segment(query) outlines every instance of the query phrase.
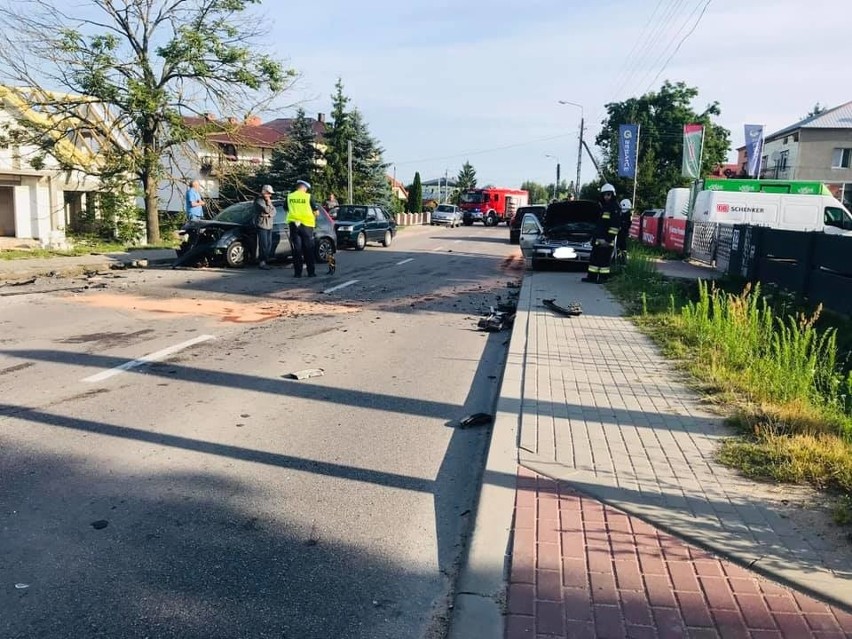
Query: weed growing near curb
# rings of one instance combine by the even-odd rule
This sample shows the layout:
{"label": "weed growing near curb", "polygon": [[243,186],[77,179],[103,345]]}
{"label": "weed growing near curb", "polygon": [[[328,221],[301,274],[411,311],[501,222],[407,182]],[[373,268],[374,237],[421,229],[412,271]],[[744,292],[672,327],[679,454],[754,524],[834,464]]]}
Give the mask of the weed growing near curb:
{"label": "weed growing near curb", "polygon": [[838,359],[837,331],[821,318],[821,307],[809,314],[789,311],[790,305],[773,306],[757,285],[732,293],[705,282],[671,281],[659,274],[653,262],[654,254],[634,245],[627,264],[610,286],[637,322],[669,355],[679,360],[697,380],[734,409],[733,423],[743,435],[725,441],[720,452],[720,460],[754,478],[810,484],[840,492],[835,521],[852,523],[852,375]]}

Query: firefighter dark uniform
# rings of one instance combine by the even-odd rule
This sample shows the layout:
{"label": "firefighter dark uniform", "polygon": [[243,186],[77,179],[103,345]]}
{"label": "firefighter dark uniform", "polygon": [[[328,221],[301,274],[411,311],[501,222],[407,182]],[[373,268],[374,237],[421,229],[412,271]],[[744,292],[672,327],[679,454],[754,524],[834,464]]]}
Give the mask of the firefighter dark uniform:
{"label": "firefighter dark uniform", "polygon": [[611,273],[611,265],[615,246],[621,225],[619,205],[616,201],[614,187],[606,183],[601,189],[601,203],[602,213],[596,228],[587,276],[583,281],[596,283],[605,281]]}
{"label": "firefighter dark uniform", "polygon": [[617,241],[617,256],[620,265],[626,263],[628,246],[627,239],[629,235],[632,219],[631,211],[633,206],[629,199],[623,199],[620,204],[620,230]]}

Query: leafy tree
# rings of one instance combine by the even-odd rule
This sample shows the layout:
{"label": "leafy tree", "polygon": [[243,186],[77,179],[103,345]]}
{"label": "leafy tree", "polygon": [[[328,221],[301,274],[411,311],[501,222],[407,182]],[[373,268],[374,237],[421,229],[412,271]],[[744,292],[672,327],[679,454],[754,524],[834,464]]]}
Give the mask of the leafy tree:
{"label": "leafy tree", "polygon": [[414,213],[419,213],[422,209],[422,183],[420,173],[416,171],[412,185],[408,189],[408,196],[407,211]]}
{"label": "leafy tree", "polygon": [[[281,93],[294,75],[273,58],[252,48],[263,21],[247,12],[256,0],[137,0],[119,3],[108,0],[90,0],[82,11],[77,4],[64,5],[44,0],[16,0],[0,9],[0,79],[8,84],[33,88],[21,94],[30,107],[50,117],[26,124],[32,140],[67,167],[103,176],[133,175],[140,181],[144,195],[149,243],[159,242],[158,188],[164,176],[163,155],[169,148],[202,133],[185,125],[182,115],[207,112],[212,103],[233,113],[235,107],[248,107],[257,101],[267,102]],[[71,159],[60,154],[61,140],[78,135],[92,136],[101,148],[89,157]],[[109,118],[99,117],[106,108]]]}
{"label": "leafy tree", "polygon": [[317,163],[320,158],[321,154],[316,145],[316,135],[310,121],[306,116],[304,109],[299,108],[292,123],[288,137],[279,148],[274,149],[268,169],[259,175],[264,183],[269,183],[277,190],[288,191],[293,189],[297,180],[301,179],[306,180],[314,186],[318,181],[320,171]]}
{"label": "leafy tree", "polygon": [[375,203],[389,206],[391,197],[391,190],[386,173],[388,165],[383,159],[383,150],[375,138],[370,134],[368,126],[359,110],[355,108],[349,115],[352,128],[353,142],[353,198],[356,203]]}
{"label": "leafy tree", "polygon": [[457,188],[459,193],[472,189],[475,189],[477,184],[476,171],[469,161],[466,161],[463,165],[457,177]]}
{"label": "leafy tree", "polygon": [[666,81],[658,92],[650,92],[640,97],[606,105],[608,116],[602,123],[602,129],[595,141],[605,154],[602,169],[621,197],[633,191],[633,180],[617,178],[618,130],[620,124],[639,124],[641,128],[639,140],[637,198],[643,207],[663,206],[668,189],[688,184],[688,180],[681,176],[683,145],[683,125],[688,123],[703,124],[705,128],[703,157],[701,171],[703,175],[709,174],[715,166],[725,161],[730,145],[730,131],[711,121],[712,117],[720,115],[719,102],[713,102],[700,112],[696,112],[691,105],[699,90],[681,82],[674,84]]}
{"label": "leafy tree", "polygon": [[528,180],[522,183],[520,189],[529,192],[529,204],[544,204],[548,203],[552,196],[553,190],[551,184],[549,191],[547,186],[541,184],[533,181]]}
{"label": "leafy tree", "polygon": [[327,163],[325,169],[325,178],[324,183],[329,192],[337,194],[348,194],[348,142],[353,139],[353,128],[348,106],[350,100],[343,92],[344,88],[342,79],[338,79],[332,99],[331,123],[327,125],[325,138],[327,148],[325,156]]}

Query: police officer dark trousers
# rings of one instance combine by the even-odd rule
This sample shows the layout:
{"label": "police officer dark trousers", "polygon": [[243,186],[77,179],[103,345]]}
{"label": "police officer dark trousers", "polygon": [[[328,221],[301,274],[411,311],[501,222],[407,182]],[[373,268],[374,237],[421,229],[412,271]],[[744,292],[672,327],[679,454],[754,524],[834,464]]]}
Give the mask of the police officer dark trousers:
{"label": "police officer dark trousers", "polygon": [[287,219],[293,254],[294,273],[295,277],[301,277],[304,266],[309,277],[315,277],[314,231],[316,224],[316,212],[318,208],[311,200],[308,191],[310,184],[300,179],[297,183],[297,189],[288,195],[288,214]]}
{"label": "police officer dark trousers", "polygon": [[611,272],[611,264],[615,245],[620,228],[620,209],[615,200],[615,189],[611,184],[606,184],[601,187],[601,203],[602,213],[596,229],[587,276],[582,280],[586,282],[601,283],[607,280]]}

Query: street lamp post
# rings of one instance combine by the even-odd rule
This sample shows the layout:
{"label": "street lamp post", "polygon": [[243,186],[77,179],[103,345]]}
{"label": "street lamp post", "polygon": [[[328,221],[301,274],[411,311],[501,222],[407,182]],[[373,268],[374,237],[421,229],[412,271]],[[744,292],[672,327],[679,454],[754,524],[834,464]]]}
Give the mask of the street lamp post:
{"label": "street lamp post", "polygon": [[561,174],[561,168],[559,158],[556,156],[546,154],[545,157],[557,160],[556,161],[556,181],[554,185],[553,197],[554,201],[558,199],[558,191]]}
{"label": "street lamp post", "polygon": [[581,112],[581,118],[579,134],[578,150],[577,171],[575,186],[575,197],[579,198],[579,194],[581,175],[581,168],[584,128],[584,107],[580,104],[564,100],[559,100],[559,104],[564,105],[570,105],[580,108]]}

